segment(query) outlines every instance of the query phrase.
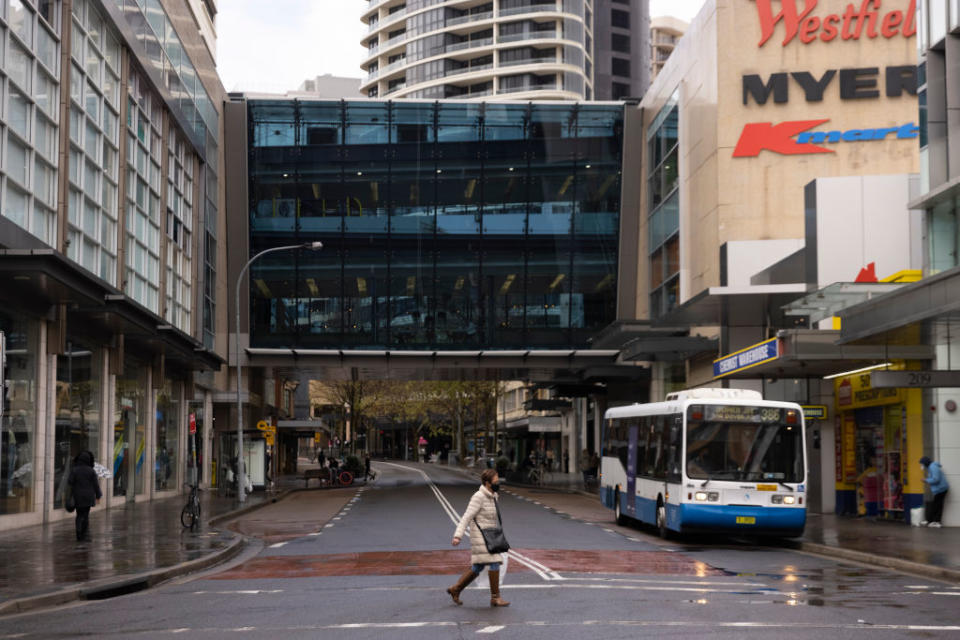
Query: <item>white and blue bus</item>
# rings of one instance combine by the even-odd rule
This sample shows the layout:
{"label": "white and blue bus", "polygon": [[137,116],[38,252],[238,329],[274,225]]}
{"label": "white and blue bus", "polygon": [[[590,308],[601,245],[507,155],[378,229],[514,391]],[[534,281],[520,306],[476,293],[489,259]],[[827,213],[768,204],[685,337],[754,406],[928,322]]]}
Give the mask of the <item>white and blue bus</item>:
{"label": "white and blue bus", "polygon": [[603,505],[614,510],[618,525],[631,519],[654,525],[664,538],[671,533],[706,532],[794,537],[802,534],[806,520],[806,452],[802,408],[794,403],[763,400],[759,392],[734,389],[693,389],[668,395],[664,402],[617,407],[606,411],[603,430],[600,488]]}

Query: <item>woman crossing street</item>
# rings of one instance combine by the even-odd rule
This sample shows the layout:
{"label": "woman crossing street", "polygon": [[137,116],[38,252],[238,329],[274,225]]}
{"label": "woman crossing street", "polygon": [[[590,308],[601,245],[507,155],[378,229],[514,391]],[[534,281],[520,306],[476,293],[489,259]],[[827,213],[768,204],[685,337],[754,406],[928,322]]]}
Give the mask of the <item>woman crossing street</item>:
{"label": "woman crossing street", "polygon": [[482,530],[501,529],[498,500],[499,484],[499,477],[495,469],[485,469],[480,477],[482,485],[473,496],[457,527],[452,540],[452,546],[458,546],[468,525],[474,524],[470,532],[471,554],[471,567],[461,576],[456,584],[446,590],[456,604],[461,606],[460,593],[479,576],[485,565],[488,569],[489,583],[491,596],[490,605],[494,607],[505,607],[511,604],[500,598],[499,579],[502,557],[500,553],[491,553],[488,549]]}

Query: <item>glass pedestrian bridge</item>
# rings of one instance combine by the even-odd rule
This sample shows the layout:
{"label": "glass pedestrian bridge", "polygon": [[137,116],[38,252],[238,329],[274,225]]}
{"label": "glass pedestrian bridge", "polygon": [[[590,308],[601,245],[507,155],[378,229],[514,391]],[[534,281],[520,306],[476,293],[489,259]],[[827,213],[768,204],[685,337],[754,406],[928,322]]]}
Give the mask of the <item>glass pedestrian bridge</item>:
{"label": "glass pedestrian bridge", "polygon": [[422,350],[579,349],[615,319],[624,107],[618,103],[477,103],[390,101],[313,101],[248,99],[250,253],[285,244],[323,241],[323,252],[281,252],[257,261],[251,272],[251,348]]}

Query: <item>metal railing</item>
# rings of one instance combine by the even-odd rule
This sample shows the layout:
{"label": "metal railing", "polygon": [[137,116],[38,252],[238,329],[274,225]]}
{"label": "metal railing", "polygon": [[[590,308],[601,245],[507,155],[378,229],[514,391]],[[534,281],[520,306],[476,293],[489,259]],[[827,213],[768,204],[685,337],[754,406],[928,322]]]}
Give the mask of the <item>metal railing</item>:
{"label": "metal railing", "polygon": [[505,43],[529,40],[548,39],[554,39],[558,38],[558,34],[557,30],[551,30],[549,31],[539,31],[524,33],[501,35],[497,38],[498,43]]}
{"label": "metal railing", "polygon": [[492,62],[487,64],[476,65],[449,70],[444,73],[444,77],[448,77],[456,75],[462,75],[462,74],[485,70],[493,68]]}
{"label": "metal railing", "polygon": [[451,44],[445,46],[443,51],[446,53],[451,53],[457,51],[470,49],[492,45],[494,41],[493,37]]}
{"label": "metal railing", "polygon": [[543,84],[508,88],[500,88],[498,93],[502,94],[509,93],[525,92],[536,91],[557,90],[558,87],[556,82]]}
{"label": "metal railing", "polygon": [[545,57],[531,57],[520,59],[505,61],[501,60],[499,66],[501,67],[516,66],[528,64],[549,63],[557,63],[558,61],[556,55]]}
{"label": "metal railing", "polygon": [[500,10],[499,15],[501,17],[528,13],[551,12],[555,12],[560,10],[556,4],[538,4],[502,9]]}
{"label": "metal railing", "polygon": [[445,22],[445,26],[449,27],[472,22],[490,19],[493,18],[493,12],[491,11],[468,15],[447,19]]}

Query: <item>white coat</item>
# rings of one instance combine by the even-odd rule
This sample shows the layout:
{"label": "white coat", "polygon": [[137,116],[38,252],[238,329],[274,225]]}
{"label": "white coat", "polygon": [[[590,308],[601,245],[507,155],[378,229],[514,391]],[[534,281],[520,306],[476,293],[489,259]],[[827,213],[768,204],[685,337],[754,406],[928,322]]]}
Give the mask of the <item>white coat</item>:
{"label": "white coat", "polygon": [[496,501],[499,496],[482,485],[479,490],[473,495],[456,529],[454,537],[462,538],[466,528],[470,525],[471,559],[472,564],[502,563],[502,555],[488,553],[481,533],[473,523],[474,517],[480,528],[492,528],[500,526],[497,518]]}

